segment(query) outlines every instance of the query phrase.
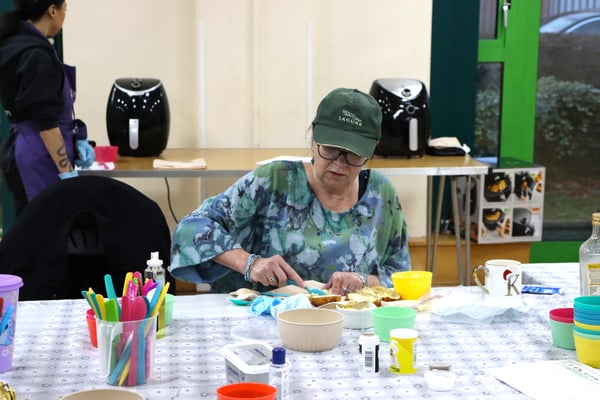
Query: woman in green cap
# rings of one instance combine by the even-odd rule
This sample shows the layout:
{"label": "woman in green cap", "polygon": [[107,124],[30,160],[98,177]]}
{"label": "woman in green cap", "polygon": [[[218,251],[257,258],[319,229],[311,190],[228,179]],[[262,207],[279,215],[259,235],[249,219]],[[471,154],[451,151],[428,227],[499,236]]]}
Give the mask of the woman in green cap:
{"label": "woman in green cap", "polygon": [[302,288],[305,280],[314,280],[326,283],[325,288],[338,295],[359,290],[366,286],[392,286],[391,273],[411,269],[406,224],[395,188],[382,173],[362,168],[373,154],[381,133],[381,109],[373,97],[356,89],[339,88],[332,91],[321,101],[312,124],[311,161],[274,161],[259,167],[244,176],[223,192],[207,199],[194,211],[178,223],[173,238],[170,270],[175,278],[196,283],[209,283],[213,292],[227,292],[243,287],[261,290],[288,284],[289,279]]}

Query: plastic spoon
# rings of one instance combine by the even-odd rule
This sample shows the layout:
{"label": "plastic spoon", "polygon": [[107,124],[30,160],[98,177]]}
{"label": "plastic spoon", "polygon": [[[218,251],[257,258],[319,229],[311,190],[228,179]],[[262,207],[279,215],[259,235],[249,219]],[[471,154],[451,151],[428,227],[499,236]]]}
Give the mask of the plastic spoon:
{"label": "plastic spoon", "polygon": [[[131,309],[131,315],[132,321],[136,321],[134,326],[131,328],[132,342],[132,346],[130,360],[128,380],[128,386],[134,386],[137,384],[140,371],[145,371],[144,363],[145,357],[145,353],[144,349],[145,345],[143,342],[144,324],[138,321],[146,318],[147,310],[146,304],[142,297],[139,296],[134,299]],[[142,343],[140,343],[140,337],[139,332],[142,332],[141,337]],[[145,376],[142,373],[142,378]]]}
{"label": "plastic spoon", "polygon": [[105,274],[104,279],[107,296],[109,299],[113,299],[116,306],[117,316],[116,322],[117,321],[118,321],[121,312],[119,302],[117,301],[117,297],[112,278],[110,274]]}

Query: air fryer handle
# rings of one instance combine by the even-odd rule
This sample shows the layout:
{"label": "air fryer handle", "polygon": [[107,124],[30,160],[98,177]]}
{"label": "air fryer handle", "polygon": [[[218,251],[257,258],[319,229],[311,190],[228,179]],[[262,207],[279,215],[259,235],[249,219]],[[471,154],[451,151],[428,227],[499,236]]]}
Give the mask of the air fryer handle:
{"label": "air fryer handle", "polygon": [[418,125],[418,119],[416,118],[410,118],[408,122],[409,122],[409,141],[408,146],[409,144],[409,150],[415,152],[419,149]]}
{"label": "air fryer handle", "polygon": [[135,118],[131,118],[130,120],[129,118],[129,133],[128,137],[129,145],[130,149],[134,150],[138,149],[139,145],[139,119]]}

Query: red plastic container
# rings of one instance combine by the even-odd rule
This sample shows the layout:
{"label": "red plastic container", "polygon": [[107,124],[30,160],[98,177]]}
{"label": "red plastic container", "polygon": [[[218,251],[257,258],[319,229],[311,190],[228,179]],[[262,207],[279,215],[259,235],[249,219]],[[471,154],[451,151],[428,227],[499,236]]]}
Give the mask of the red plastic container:
{"label": "red plastic container", "polygon": [[118,150],[118,146],[97,146],[94,148],[95,152],[96,160],[99,164],[111,162],[116,162]]}

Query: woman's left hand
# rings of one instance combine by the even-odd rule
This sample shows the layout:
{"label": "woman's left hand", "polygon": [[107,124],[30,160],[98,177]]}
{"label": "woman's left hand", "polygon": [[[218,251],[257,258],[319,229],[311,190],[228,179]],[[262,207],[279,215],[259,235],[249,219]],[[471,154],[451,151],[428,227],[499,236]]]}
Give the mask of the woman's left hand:
{"label": "woman's left hand", "polygon": [[353,272],[345,272],[335,271],[331,276],[329,280],[323,288],[324,289],[330,289],[333,294],[346,295],[351,292],[355,292],[363,288],[363,281],[357,273]]}

